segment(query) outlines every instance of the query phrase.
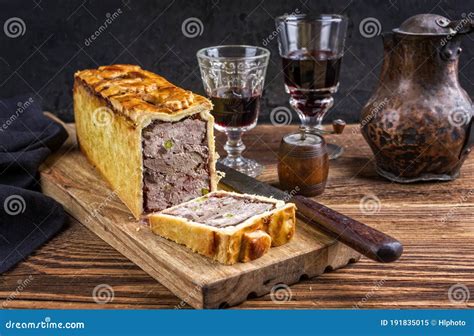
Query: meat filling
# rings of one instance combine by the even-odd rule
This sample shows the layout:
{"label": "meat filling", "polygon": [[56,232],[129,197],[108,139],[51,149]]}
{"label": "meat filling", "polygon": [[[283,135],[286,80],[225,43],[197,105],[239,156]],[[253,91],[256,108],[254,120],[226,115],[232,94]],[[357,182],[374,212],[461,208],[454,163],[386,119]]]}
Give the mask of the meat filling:
{"label": "meat filling", "polygon": [[161,213],[171,215],[182,217],[195,222],[211,226],[220,228],[238,225],[251,217],[273,209],[275,208],[275,204],[271,203],[263,202],[253,199],[229,196],[219,197],[214,196],[201,199],[185,204],[170,210],[166,210]]}
{"label": "meat filling", "polygon": [[144,207],[146,212],[159,211],[188,200],[202,195],[210,190],[209,163],[209,152],[206,127],[206,122],[199,119],[188,118],[174,123],[157,121],[145,128],[142,133],[144,179]]}

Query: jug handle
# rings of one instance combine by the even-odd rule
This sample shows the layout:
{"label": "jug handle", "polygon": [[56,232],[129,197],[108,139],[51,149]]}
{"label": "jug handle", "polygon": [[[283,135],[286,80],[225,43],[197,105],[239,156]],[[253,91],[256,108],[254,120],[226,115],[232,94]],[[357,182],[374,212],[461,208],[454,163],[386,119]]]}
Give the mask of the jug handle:
{"label": "jug handle", "polygon": [[468,130],[467,138],[462,149],[460,153],[460,157],[461,157],[468,154],[471,150],[471,148],[474,144],[474,127],[473,123],[474,117],[471,116],[471,119],[470,124]]}
{"label": "jug handle", "polygon": [[451,21],[448,26],[449,28],[453,29],[456,33],[457,34],[468,34],[474,32],[474,15],[470,15],[473,13],[471,13],[464,18],[459,20]]}

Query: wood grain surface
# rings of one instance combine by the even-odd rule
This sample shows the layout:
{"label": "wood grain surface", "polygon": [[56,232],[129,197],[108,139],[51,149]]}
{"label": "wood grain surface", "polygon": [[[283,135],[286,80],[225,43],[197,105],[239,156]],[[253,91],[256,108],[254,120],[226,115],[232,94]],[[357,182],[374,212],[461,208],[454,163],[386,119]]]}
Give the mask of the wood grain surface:
{"label": "wood grain surface", "polygon": [[[276,248],[272,248],[263,256],[251,262],[237,264],[230,266],[220,264],[196,253],[187,248],[152,233],[145,221],[137,221],[109,185],[93,167],[77,146],[75,128],[67,125],[70,137],[59,151],[49,157],[40,170],[41,174],[41,184],[43,193],[60,202],[68,213],[158,281],[164,285],[185,302],[196,308],[216,308],[236,305],[246,300],[248,296],[261,296],[272,291],[275,286],[281,284],[291,285],[299,281],[300,277],[312,277],[322,274],[328,268],[337,269],[360,259],[358,253],[334,239],[328,237],[302,221],[298,221],[295,237],[289,242]],[[110,295],[112,290],[107,286],[101,286],[103,295]],[[95,295],[96,300],[101,296]]]}
{"label": "wood grain surface", "polygon": [[[320,202],[397,238],[405,245],[404,253],[399,261],[391,264],[379,264],[362,257],[359,262],[312,279],[305,279],[290,287],[291,297],[282,301],[272,300],[271,295],[250,298],[236,308],[473,308],[474,279],[474,157],[470,157],[463,166],[460,178],[452,182],[402,185],[389,182],[376,175],[370,150],[362,138],[356,125],[351,125],[339,137],[329,137],[329,141],[344,145],[346,151],[341,158],[330,163],[329,181],[325,193],[315,198]],[[11,271],[1,276],[0,294],[5,308],[187,308],[181,300],[85,227],[71,219],[66,228],[58,235]],[[266,126],[259,126],[244,136],[247,147],[246,155],[266,164],[266,169],[260,180],[276,184],[276,152],[282,135],[296,129],[295,126]],[[96,304],[92,294],[95,287],[105,283],[113,289],[113,298],[105,304]],[[224,139],[219,135],[217,148],[222,149]]]}

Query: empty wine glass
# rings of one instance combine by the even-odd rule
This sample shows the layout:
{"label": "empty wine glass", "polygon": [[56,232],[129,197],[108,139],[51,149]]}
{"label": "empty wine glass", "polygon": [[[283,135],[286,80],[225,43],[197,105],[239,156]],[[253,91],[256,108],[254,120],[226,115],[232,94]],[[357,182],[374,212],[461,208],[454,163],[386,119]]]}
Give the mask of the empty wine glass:
{"label": "empty wine glass", "polygon": [[[339,88],[339,73],[343,54],[344,44],[347,27],[347,20],[344,16],[332,14],[312,15],[300,14],[280,16],[276,20],[276,29],[278,33],[279,50],[283,65],[286,92],[290,94],[290,105],[298,114],[302,122],[301,127],[302,132],[324,134],[322,123],[323,118],[329,109],[333,106],[334,100],[332,96]],[[342,147],[332,144],[328,144],[329,157],[333,159],[339,157],[343,151]]]}
{"label": "empty wine glass", "polygon": [[225,45],[205,48],[198,51],[197,56],[204,87],[214,106],[212,111],[215,121],[215,128],[227,135],[227,141],[224,147],[227,153],[226,157],[219,160],[222,164],[254,177],[260,174],[263,167],[256,161],[243,157],[242,153],[246,148],[242,141],[242,133],[255,127],[260,110],[262,93],[270,52],[265,48],[241,45]]}

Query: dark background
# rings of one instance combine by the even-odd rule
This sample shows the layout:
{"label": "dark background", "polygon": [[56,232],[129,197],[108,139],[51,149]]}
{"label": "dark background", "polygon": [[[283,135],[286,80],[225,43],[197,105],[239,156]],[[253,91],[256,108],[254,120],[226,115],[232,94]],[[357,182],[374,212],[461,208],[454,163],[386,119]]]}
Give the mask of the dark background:
{"label": "dark background", "polygon": [[[383,31],[391,30],[412,15],[430,12],[446,16],[451,19],[460,18],[462,13],[474,11],[473,0],[447,1],[404,1],[400,0],[382,1],[317,0],[307,1],[269,0],[263,1],[225,0],[203,1],[150,1],[57,1],[35,0],[31,1],[0,1],[0,22],[2,26],[11,17],[21,18],[25,23],[24,34],[14,38],[7,37],[0,29],[0,96],[5,97],[24,92],[34,92],[35,99],[41,99],[45,110],[51,111],[66,121],[73,121],[71,93],[73,74],[76,70],[114,63],[134,63],[162,75],[175,84],[199,93],[203,93],[195,52],[202,47],[220,44],[250,44],[263,46],[264,40],[274,29],[274,17],[297,10],[304,13],[343,13],[349,17],[349,27],[342,69],[340,90],[337,94],[335,107],[329,113],[328,120],[342,116],[348,121],[358,121],[360,111],[377,83],[382,55],[382,37],[364,38],[359,31],[359,23],[366,17],[374,17],[380,22]],[[267,121],[272,107],[287,106],[288,98],[284,91],[276,38],[265,45],[273,52],[266,77],[265,102],[260,121]],[[460,67],[460,82],[472,98],[474,90],[474,35],[464,39]],[[184,37],[181,28],[183,21],[190,17],[199,18],[203,23],[202,35],[193,38]],[[114,13],[119,7],[122,13],[90,46],[86,46],[85,39],[95,32],[105,20],[107,13]],[[298,120],[294,114],[293,123]]]}

